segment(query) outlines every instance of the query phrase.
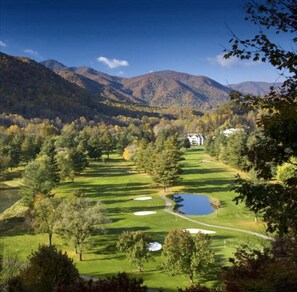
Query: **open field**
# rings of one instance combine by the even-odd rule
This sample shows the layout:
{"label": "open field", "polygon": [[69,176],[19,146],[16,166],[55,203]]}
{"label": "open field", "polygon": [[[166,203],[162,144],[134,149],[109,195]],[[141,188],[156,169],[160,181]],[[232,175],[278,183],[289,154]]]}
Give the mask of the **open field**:
{"label": "open field", "polygon": [[[75,178],[74,183],[68,182],[63,183],[54,191],[58,197],[65,197],[74,190],[81,189],[92,199],[101,201],[105,215],[111,218],[112,222],[106,225],[106,235],[94,235],[94,246],[85,252],[83,262],[78,262],[72,248],[66,245],[62,240],[54,236],[53,241],[59,248],[66,250],[69,256],[73,256],[81,274],[97,277],[103,277],[125,271],[135,277],[142,277],[149,288],[162,288],[169,291],[176,291],[176,287],[184,287],[189,285],[189,279],[183,276],[173,277],[161,270],[161,251],[154,252],[154,260],[144,265],[144,273],[138,273],[135,267],[131,266],[123,254],[117,252],[115,245],[118,235],[125,230],[141,230],[149,233],[154,241],[163,242],[168,231],[172,228],[197,228],[217,231],[211,237],[213,246],[218,259],[218,267],[227,263],[227,259],[231,256],[236,246],[241,242],[260,243],[264,240],[243,233],[213,228],[206,228],[202,225],[187,221],[170,213],[165,212],[165,201],[159,196],[162,194],[160,188],[153,187],[150,178],[144,174],[139,174],[134,171],[132,164],[121,159],[119,155],[113,154],[110,160],[105,162],[92,161],[84,173]],[[245,210],[243,206],[237,206],[231,201],[234,194],[230,190],[234,179],[235,171],[213,160],[205,154],[203,148],[195,148],[187,151],[185,155],[183,179],[180,185],[169,190],[173,192],[178,192],[203,194],[219,198],[223,204],[218,216],[214,214],[206,216],[191,216],[191,218],[204,222],[218,225],[231,226],[248,230],[263,231],[263,225],[254,223],[254,216]],[[17,227],[8,231],[2,232],[2,239],[7,247],[19,252],[20,256],[24,258],[41,243],[47,243],[47,236],[42,234],[37,235],[29,234],[21,227]],[[208,278],[203,280],[203,284],[212,285],[216,283],[216,269]],[[136,216],[132,213],[140,211],[155,211],[155,214],[144,216]],[[151,196],[151,200],[138,201],[133,199],[141,196]]]}

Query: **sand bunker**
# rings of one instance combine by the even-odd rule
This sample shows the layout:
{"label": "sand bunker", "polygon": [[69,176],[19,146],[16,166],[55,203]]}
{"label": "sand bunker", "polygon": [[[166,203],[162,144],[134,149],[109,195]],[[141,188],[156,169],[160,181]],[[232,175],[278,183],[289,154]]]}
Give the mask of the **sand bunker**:
{"label": "sand bunker", "polygon": [[186,228],[188,229],[183,229],[188,231],[192,234],[199,233],[199,232],[205,234],[213,234],[217,232],[213,231],[200,229],[190,228]]}
{"label": "sand bunker", "polygon": [[134,200],[141,201],[143,201],[152,199],[153,198],[148,196],[146,197],[142,197],[134,198]]}
{"label": "sand bunker", "polygon": [[151,242],[153,243],[149,243],[149,248],[148,246],[149,251],[158,251],[162,249],[162,245],[160,243],[156,242]]}
{"label": "sand bunker", "polygon": [[134,215],[141,216],[154,214],[157,212],[153,211],[138,211],[140,212],[135,212]]}

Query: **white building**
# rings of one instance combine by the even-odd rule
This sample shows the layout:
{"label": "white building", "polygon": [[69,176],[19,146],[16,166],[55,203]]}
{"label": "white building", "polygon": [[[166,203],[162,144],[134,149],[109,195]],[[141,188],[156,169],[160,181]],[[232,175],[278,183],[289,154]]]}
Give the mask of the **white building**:
{"label": "white building", "polygon": [[189,133],[187,137],[189,141],[192,146],[197,145],[204,145],[204,143],[205,139],[203,135],[199,133]]}
{"label": "white building", "polygon": [[222,131],[222,132],[224,136],[228,137],[233,134],[237,132],[244,131],[244,129],[240,128],[231,128],[227,129]]}

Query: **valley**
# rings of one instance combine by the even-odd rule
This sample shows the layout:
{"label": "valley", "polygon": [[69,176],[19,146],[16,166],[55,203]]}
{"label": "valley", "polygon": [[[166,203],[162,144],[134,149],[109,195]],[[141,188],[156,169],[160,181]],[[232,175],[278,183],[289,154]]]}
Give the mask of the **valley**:
{"label": "valley", "polygon": [[[93,245],[85,250],[83,261],[80,262],[70,246],[59,237],[54,236],[53,241],[58,248],[66,251],[69,256],[73,258],[81,274],[100,278],[116,274],[123,271],[134,277],[142,277],[148,287],[176,291],[177,287],[188,287],[189,279],[184,276],[177,276],[173,277],[161,270],[161,251],[152,252],[154,260],[144,264],[144,273],[139,273],[115,247],[117,239],[121,232],[141,230],[151,235],[154,241],[162,243],[167,232],[173,228],[192,228],[209,229],[216,232],[211,237],[217,260],[217,267],[227,264],[228,259],[239,244],[249,242],[258,245],[265,244],[266,240],[250,235],[234,231],[207,227],[183,219],[165,211],[165,203],[161,197],[163,190],[153,185],[150,177],[143,173],[135,172],[135,166],[129,162],[125,161],[117,154],[113,154],[105,162],[91,161],[89,167],[80,175],[75,177],[74,183],[69,181],[63,182],[53,191],[56,197],[65,198],[75,190],[81,190],[85,192],[86,196],[94,201],[100,201],[105,215],[111,219],[111,223],[105,224],[106,234],[92,236]],[[253,214],[246,210],[243,205],[235,205],[232,201],[234,193],[230,191],[237,171],[214,160],[206,154],[203,146],[186,150],[181,183],[174,187],[170,187],[166,195],[178,192],[185,192],[219,197],[222,203],[218,216],[214,213],[206,216],[190,216],[191,219],[227,227],[231,226],[246,230],[252,230],[264,234],[264,226],[261,222],[255,223]],[[43,234],[34,234],[33,230],[28,231],[23,225],[14,223],[14,227],[7,230],[2,229],[1,236],[5,245],[14,249],[24,260],[32,249],[36,249],[38,245],[47,243],[47,236]],[[216,270],[201,282],[207,285],[218,284],[216,278]],[[144,216],[135,216],[133,213],[138,211],[155,211],[155,214]],[[152,196],[152,200],[140,201],[132,200],[136,197]],[[8,200],[1,192],[1,200]],[[10,181],[4,182],[9,189]]]}

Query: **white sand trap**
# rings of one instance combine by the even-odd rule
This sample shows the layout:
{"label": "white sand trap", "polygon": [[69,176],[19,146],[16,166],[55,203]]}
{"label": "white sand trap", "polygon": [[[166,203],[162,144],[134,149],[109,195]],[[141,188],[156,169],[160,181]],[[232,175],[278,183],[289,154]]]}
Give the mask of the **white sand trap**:
{"label": "white sand trap", "polygon": [[198,232],[205,234],[213,234],[217,232],[213,231],[200,229],[190,228],[186,228],[188,229],[184,229],[190,232],[191,234],[200,233]]}
{"label": "white sand trap", "polygon": [[142,197],[134,198],[134,200],[141,201],[150,200],[153,198],[148,196],[146,197]]}
{"label": "white sand trap", "polygon": [[157,212],[153,211],[138,211],[140,212],[135,212],[134,215],[141,216],[154,214]]}
{"label": "white sand trap", "polygon": [[160,243],[156,242],[153,242],[149,243],[149,248],[148,246],[149,251],[158,251],[162,249],[162,245]]}

